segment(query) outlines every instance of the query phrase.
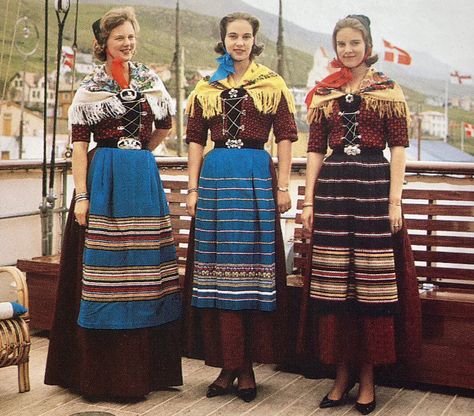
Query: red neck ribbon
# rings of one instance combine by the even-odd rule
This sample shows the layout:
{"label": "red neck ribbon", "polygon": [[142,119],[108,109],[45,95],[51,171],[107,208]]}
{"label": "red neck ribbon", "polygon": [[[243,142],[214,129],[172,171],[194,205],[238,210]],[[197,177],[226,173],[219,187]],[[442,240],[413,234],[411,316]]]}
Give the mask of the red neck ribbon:
{"label": "red neck ribbon", "polygon": [[[124,61],[122,59],[113,57],[108,51],[107,53],[108,55],[113,58],[111,67],[111,71],[113,79],[118,83],[121,89],[124,89],[129,87],[129,82],[126,80],[125,75],[126,70],[125,70],[123,65]],[[128,69],[128,64],[127,66],[127,71]]]}
{"label": "red neck ribbon", "polygon": [[[351,69],[343,65],[341,61],[337,57],[331,61],[330,65],[334,68],[340,68],[340,70],[327,76],[321,81],[317,83],[315,87],[310,90],[305,99],[305,102],[308,108],[311,103],[313,97],[316,92],[319,88],[326,88],[337,89],[351,81],[353,77],[352,74]],[[364,63],[372,51],[368,50],[365,55],[361,62],[356,66],[358,67]]]}
{"label": "red neck ribbon", "polygon": [[346,84],[352,80],[352,73],[350,69],[342,64],[339,59],[333,59],[330,64],[334,68],[340,68],[340,70],[329,75],[319,82],[309,92],[306,97],[305,102],[308,108],[311,103],[313,97],[316,92],[319,88],[329,88],[336,89]]}

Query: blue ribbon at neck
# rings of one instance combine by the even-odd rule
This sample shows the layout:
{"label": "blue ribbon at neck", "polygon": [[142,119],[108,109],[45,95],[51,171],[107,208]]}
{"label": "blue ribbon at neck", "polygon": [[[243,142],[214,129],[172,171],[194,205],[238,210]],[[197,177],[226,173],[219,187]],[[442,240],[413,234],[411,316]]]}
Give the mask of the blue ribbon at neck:
{"label": "blue ribbon at neck", "polygon": [[219,63],[219,65],[215,73],[211,77],[209,81],[210,83],[224,79],[228,77],[228,75],[235,73],[234,62],[230,55],[226,50],[226,53],[215,60]]}

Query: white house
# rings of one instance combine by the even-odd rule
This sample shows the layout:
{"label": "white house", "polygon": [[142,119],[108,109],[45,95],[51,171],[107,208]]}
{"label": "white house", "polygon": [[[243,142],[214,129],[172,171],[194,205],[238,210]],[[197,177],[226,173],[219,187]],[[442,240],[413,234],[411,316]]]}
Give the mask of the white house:
{"label": "white house", "polygon": [[436,111],[427,111],[421,113],[422,119],[422,129],[423,133],[442,138],[446,137],[448,132],[447,127],[447,121],[444,113]]}

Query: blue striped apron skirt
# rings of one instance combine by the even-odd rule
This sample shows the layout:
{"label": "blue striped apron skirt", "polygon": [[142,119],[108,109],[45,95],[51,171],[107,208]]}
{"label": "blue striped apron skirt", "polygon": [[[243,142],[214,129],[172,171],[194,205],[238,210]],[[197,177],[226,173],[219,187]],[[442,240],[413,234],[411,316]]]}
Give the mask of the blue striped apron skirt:
{"label": "blue striped apron skirt", "polygon": [[195,257],[191,305],[200,308],[212,308],[237,311],[242,310],[276,311],[275,258],[275,229],[276,213],[271,170],[271,157],[266,151],[248,148],[238,149],[214,148],[204,159],[199,182],[199,193],[195,221]]}
{"label": "blue striped apron skirt", "polygon": [[390,185],[390,166],[381,151],[372,151],[363,148],[360,155],[347,155],[341,151],[336,151],[325,160],[318,178],[314,203],[313,244],[310,289],[310,297],[316,301],[315,306],[332,311],[356,307],[358,310],[377,314],[392,314],[397,308],[398,299],[392,238],[388,213],[388,201]]}
{"label": "blue striped apron skirt", "polygon": [[173,241],[169,211],[156,163],[152,153],[146,150],[127,150],[103,147],[96,150],[88,172],[88,188],[90,196],[90,206],[83,261],[82,293],[78,323],[82,327],[93,329],[132,329],[158,326],[179,319],[181,312],[181,304],[175,246]]}

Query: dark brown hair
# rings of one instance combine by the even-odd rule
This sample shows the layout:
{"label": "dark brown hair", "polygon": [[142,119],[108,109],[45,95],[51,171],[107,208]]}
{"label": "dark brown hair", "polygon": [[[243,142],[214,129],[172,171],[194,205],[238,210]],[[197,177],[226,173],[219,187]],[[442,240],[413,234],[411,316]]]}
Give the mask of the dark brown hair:
{"label": "dark brown hair", "polygon": [[[105,62],[107,58],[105,50],[107,40],[112,30],[121,25],[127,21],[131,23],[136,33],[138,33],[140,29],[133,7],[125,7],[123,8],[114,8],[105,13],[100,20],[100,23],[94,22],[93,27],[95,37],[94,48],[94,55],[99,61]],[[100,30],[96,30],[98,25]]]}
{"label": "dark brown hair", "polygon": [[[227,28],[228,24],[237,20],[245,20],[251,25],[253,33],[254,39],[259,31],[260,24],[259,20],[255,17],[247,13],[241,12],[234,12],[223,17],[221,20],[219,25],[221,41],[217,43],[214,49],[218,54],[224,55],[226,51],[225,48],[225,39],[227,32]],[[261,54],[264,48],[264,44],[258,44],[254,43],[251,50],[250,59]]]}

